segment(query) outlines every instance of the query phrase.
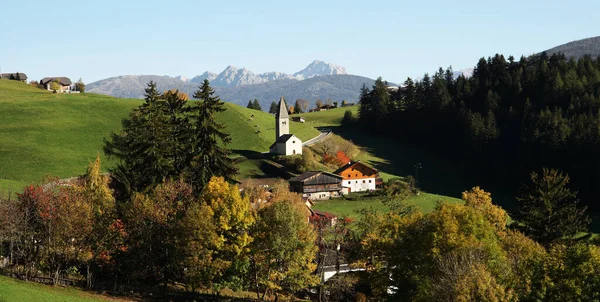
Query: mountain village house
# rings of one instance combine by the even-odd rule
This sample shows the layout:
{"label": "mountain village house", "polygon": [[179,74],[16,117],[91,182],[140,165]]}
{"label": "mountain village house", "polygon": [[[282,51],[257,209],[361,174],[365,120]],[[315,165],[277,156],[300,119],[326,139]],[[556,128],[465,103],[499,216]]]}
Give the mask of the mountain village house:
{"label": "mountain village house", "polygon": [[302,197],[312,200],[324,200],[336,197],[340,197],[342,194],[342,177],[338,175],[321,171],[312,171],[310,172],[306,172],[289,180],[290,187],[290,191],[302,194]]}
{"label": "mountain village house", "polygon": [[28,78],[26,74],[24,73],[16,72],[18,73],[0,73],[0,79],[19,80],[23,82],[26,82]]}
{"label": "mountain village house", "polygon": [[302,154],[302,142],[299,138],[294,135],[289,133],[290,122],[287,108],[285,101],[283,97],[279,100],[278,110],[275,117],[276,123],[276,138],[275,142],[271,145],[269,149],[272,154],[284,155],[286,156],[293,155]]}
{"label": "mountain village house", "polygon": [[68,93],[72,91],[72,83],[70,79],[66,77],[47,77],[40,80],[40,85],[41,85],[46,89],[50,91],[54,90],[52,87],[53,82],[57,83],[59,88],[55,91],[60,92],[64,92]]}
{"label": "mountain village house", "polygon": [[382,180],[379,177],[378,170],[368,166],[358,161],[356,162],[350,162],[337,170],[333,173],[340,175],[343,179],[342,185],[344,188],[344,193],[367,191],[375,190],[382,184]]}

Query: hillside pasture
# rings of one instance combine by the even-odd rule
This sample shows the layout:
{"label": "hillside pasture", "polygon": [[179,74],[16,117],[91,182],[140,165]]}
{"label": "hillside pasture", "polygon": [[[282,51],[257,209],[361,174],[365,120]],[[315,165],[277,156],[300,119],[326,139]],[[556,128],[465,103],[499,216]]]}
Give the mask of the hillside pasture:
{"label": "hillside pasture", "polygon": [[132,301],[130,300],[118,299],[79,290],[74,288],[54,287],[31,282],[27,282],[0,275],[0,302],[40,301],[51,302],[84,302],[88,301],[92,302],[97,301]]}
{"label": "hillside pasture", "polygon": [[[110,133],[120,131],[121,121],[131,110],[143,102],[138,99],[124,99],[95,94],[55,94],[18,81],[0,80],[0,191],[19,191],[24,185],[40,181],[46,175],[54,175],[62,178],[66,178],[83,174],[88,163],[100,153],[104,171],[115,165],[114,161],[105,157],[102,151],[103,141]],[[229,147],[240,155],[265,152],[275,139],[275,123],[274,116],[265,112],[249,109],[232,104],[226,103],[227,110],[217,116],[218,121],[226,125],[225,131],[231,134],[232,142]],[[319,135],[319,131],[307,124],[291,123],[291,131],[304,141]]]}

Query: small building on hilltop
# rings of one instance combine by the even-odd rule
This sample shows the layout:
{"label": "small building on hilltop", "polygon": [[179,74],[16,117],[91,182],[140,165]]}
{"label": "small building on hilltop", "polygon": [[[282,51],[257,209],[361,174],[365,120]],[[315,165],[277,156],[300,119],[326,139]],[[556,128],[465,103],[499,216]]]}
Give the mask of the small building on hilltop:
{"label": "small building on hilltop", "polygon": [[26,74],[24,73],[16,72],[18,73],[0,73],[0,79],[19,80],[17,81],[26,82],[28,78]]}
{"label": "small building on hilltop", "polygon": [[290,191],[302,194],[302,197],[308,198],[312,200],[326,200],[331,198],[340,197],[342,194],[342,177],[331,173],[320,171],[313,171],[309,172],[306,172],[289,180],[290,187]]}
{"label": "small building on hilltop", "polygon": [[[46,77],[41,80],[40,81],[40,85],[41,85],[47,90],[52,91],[56,90],[58,92],[71,92],[72,88],[71,90],[72,83],[70,79],[66,77]],[[53,87],[53,83],[56,83],[55,87]]]}
{"label": "small building on hilltop", "polygon": [[305,119],[303,117],[297,116],[295,116],[291,119],[295,122],[305,123]]}
{"label": "small building on hilltop", "polygon": [[290,126],[288,110],[283,97],[281,97],[278,106],[278,110],[275,116],[276,126],[276,139],[269,149],[270,153],[275,154],[288,156],[291,155],[297,155],[302,154],[302,142],[299,138],[292,134],[290,134]]}
{"label": "small building on hilltop", "polygon": [[345,193],[358,192],[375,190],[382,184],[382,180],[379,177],[379,171],[360,162],[359,160],[355,162],[350,162],[336,170],[334,173],[341,176],[343,179],[342,185],[346,191]]}

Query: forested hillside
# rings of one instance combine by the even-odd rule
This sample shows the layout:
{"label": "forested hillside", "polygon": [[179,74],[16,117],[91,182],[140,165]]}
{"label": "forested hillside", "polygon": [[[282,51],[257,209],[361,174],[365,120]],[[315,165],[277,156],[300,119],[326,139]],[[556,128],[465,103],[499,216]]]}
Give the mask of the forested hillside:
{"label": "forested hillside", "polygon": [[600,53],[600,37],[591,37],[593,38],[588,38],[574,41],[561,45],[552,48],[546,51],[548,54],[563,53],[567,58],[571,58],[577,59],[581,58],[585,55],[589,55],[593,57],[597,57]]}
{"label": "forested hillside", "polygon": [[600,151],[600,60],[584,57],[577,61],[569,61],[561,53],[549,56],[544,53],[538,56],[516,60],[512,57],[506,58],[501,55],[479,60],[472,77],[466,78],[462,76],[454,80],[451,70],[440,70],[432,76],[425,75],[421,81],[406,80],[404,88],[396,92],[389,91],[380,78],[371,90],[364,86],[361,95],[360,120],[365,123],[374,123],[377,127],[370,127],[376,132],[425,146],[443,156],[461,162],[465,170],[481,184],[501,188],[513,197],[519,185],[526,180],[531,171],[538,171],[543,167],[558,168],[568,173],[571,177],[573,187],[580,191],[580,197],[592,207],[599,208],[593,201],[600,191],[598,184],[600,177],[600,159],[597,155]]}

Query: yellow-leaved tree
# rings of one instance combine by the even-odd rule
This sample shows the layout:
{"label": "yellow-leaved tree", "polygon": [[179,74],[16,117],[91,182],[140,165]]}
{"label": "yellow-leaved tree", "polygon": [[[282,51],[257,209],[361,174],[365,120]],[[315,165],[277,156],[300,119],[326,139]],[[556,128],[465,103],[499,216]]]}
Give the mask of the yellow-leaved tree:
{"label": "yellow-leaved tree", "polygon": [[316,285],[319,277],[313,274],[316,268],[315,259],[317,248],[315,244],[316,236],[314,229],[308,222],[308,216],[301,209],[302,204],[284,201],[271,202],[269,206],[263,208],[258,211],[256,224],[252,230],[254,239],[249,257],[251,262],[252,278],[258,299],[265,299],[265,295],[277,295],[281,293],[293,293],[301,289]]}
{"label": "yellow-leaved tree", "polygon": [[465,202],[465,205],[473,208],[481,212],[485,217],[488,220],[495,225],[498,230],[502,230],[506,229],[507,219],[508,221],[508,216],[505,210],[498,206],[492,204],[491,193],[484,191],[480,187],[476,186],[469,191],[462,192],[462,198]]}
{"label": "yellow-leaved tree", "polygon": [[183,221],[184,228],[188,238],[185,250],[185,269],[186,279],[193,288],[201,286],[211,288],[218,292],[222,286],[241,282],[238,275],[244,272],[236,272],[234,268],[244,265],[238,265],[248,251],[248,246],[252,241],[248,229],[253,225],[255,220],[250,208],[250,204],[247,198],[242,197],[236,185],[231,185],[221,177],[213,177],[205,187],[200,196],[200,202],[190,206]]}

